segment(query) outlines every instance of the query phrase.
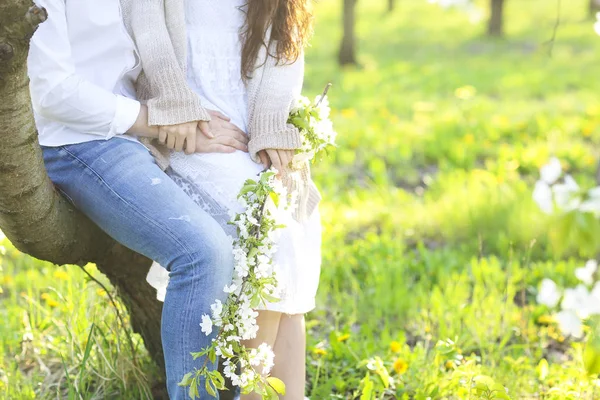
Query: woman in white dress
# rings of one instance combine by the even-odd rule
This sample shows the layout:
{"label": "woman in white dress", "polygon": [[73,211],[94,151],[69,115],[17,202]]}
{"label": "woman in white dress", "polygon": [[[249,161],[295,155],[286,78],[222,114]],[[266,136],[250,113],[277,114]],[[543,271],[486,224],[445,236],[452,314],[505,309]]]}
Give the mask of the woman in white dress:
{"label": "woman in white dress", "polygon": [[[256,39],[257,34],[269,35],[271,31],[280,36],[286,36],[294,61],[271,63],[275,76],[283,71],[297,77],[291,81],[275,83],[276,88],[270,98],[283,91],[298,95],[301,90],[304,60],[301,45],[309,29],[308,1],[282,1],[278,2],[235,0],[180,0],[184,2],[185,24],[187,35],[186,80],[189,87],[199,98],[204,109],[213,111],[213,120],[208,124],[232,124],[246,134],[250,131],[251,119],[260,120],[256,115],[251,115],[251,87],[265,85],[255,83],[258,68],[266,68],[260,60],[262,39]],[[258,314],[259,336],[246,345],[255,347],[264,342],[272,346],[275,354],[275,364],[271,374],[283,380],[286,385],[287,399],[304,399],[306,353],[304,314],[314,309],[321,262],[321,227],[317,209],[302,217],[289,214],[285,220],[274,261],[282,289],[281,302],[266,305]],[[214,217],[232,236],[236,234],[235,229],[227,223],[231,212],[242,211],[236,198],[245,180],[256,177],[270,163],[280,163],[284,169],[294,150],[252,146],[254,132],[250,132],[250,151],[257,150],[262,164],[254,162],[248,153],[237,151],[233,153],[191,154],[175,151],[170,153],[168,173],[194,200]],[[159,297],[164,294],[168,278],[167,271],[155,263],[147,280],[158,289]],[[146,70],[145,49],[134,32],[141,54],[143,66]],[[179,125],[170,125],[169,134],[186,125],[186,121]],[[214,116],[215,111],[225,116],[229,121]],[[241,398],[259,398],[253,394]],[[170,9],[165,7],[168,22]],[[281,28],[295,31],[282,33]],[[282,116],[287,120],[288,108]],[[272,15],[271,21],[264,15]],[[285,126],[287,121],[279,121]]]}

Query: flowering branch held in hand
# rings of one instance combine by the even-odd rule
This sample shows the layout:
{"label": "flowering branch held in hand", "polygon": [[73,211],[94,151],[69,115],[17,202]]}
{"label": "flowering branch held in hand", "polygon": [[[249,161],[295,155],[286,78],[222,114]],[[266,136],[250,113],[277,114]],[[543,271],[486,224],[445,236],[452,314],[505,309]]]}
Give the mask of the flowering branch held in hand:
{"label": "flowering branch held in hand", "polygon": [[[265,342],[256,349],[247,349],[242,342],[256,337],[259,328],[256,319],[259,313],[254,310],[260,305],[277,302],[282,289],[279,285],[273,259],[276,248],[276,231],[283,226],[277,223],[279,213],[285,212],[290,202],[286,191],[274,170],[267,170],[259,175],[257,180],[247,180],[240,192],[238,199],[245,211],[232,216],[231,223],[237,227],[237,237],[233,242],[234,268],[234,281],[223,290],[230,295],[225,305],[217,300],[211,307],[212,315],[203,315],[200,326],[203,333],[210,335],[215,327],[219,327],[219,333],[210,346],[191,355],[195,358],[206,357],[203,367],[185,375],[178,385],[189,387],[189,396],[193,399],[200,398],[198,388],[203,380],[207,392],[215,397],[218,390],[225,390],[225,380],[219,371],[211,371],[207,365],[208,361],[214,363],[219,356],[224,366],[223,374],[236,386],[240,387],[243,394],[255,392],[267,399],[278,399],[280,395],[285,395],[285,385],[281,380],[268,376],[273,365],[274,355],[272,350]],[[303,147],[297,151],[293,163],[299,156],[304,161],[311,159],[321,151],[333,146],[336,135],[329,117],[330,110],[326,95],[329,84],[323,94],[312,103],[304,97],[297,101],[291,112],[288,121],[299,129],[303,139]]]}

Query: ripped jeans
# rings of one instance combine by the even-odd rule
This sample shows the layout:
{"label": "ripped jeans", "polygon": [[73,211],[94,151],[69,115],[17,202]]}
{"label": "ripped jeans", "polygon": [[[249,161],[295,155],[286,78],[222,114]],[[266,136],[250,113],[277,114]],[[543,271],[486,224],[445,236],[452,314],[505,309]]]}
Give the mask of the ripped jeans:
{"label": "ripped jeans", "polygon": [[[231,241],[219,224],[199,206],[157,166],[148,150],[139,143],[119,138],[55,147],[43,147],[44,160],[50,177],[58,189],[79,209],[115,240],[166,267],[170,277],[163,309],[161,334],[166,366],[168,391],[171,399],[186,399],[186,389],[177,386],[184,374],[202,366],[205,358],[193,360],[190,353],[208,346],[216,333],[211,336],[203,335],[199,326],[202,314],[210,314],[210,306],[216,299],[227,300],[222,288],[231,281],[233,265]],[[202,383],[199,398],[209,398]]]}

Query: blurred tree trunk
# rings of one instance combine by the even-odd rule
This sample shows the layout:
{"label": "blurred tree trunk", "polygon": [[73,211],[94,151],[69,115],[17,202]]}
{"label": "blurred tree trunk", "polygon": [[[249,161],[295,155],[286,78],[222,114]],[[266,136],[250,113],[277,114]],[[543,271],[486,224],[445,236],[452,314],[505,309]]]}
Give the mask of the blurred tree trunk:
{"label": "blurred tree trunk", "polygon": [[393,12],[395,8],[396,1],[394,0],[388,0],[388,12]]}
{"label": "blurred tree trunk", "polygon": [[592,18],[593,17],[597,14],[596,13],[600,12],[600,0],[589,0],[589,14]]}
{"label": "blurred tree trunk", "polygon": [[503,27],[504,23],[504,8],[505,0],[490,0],[490,17],[488,23],[488,35],[493,36],[500,37],[504,35]]}
{"label": "blurred tree trunk", "polygon": [[356,0],[344,0],[343,7],[343,35],[338,58],[340,65],[357,64],[356,57],[356,46],[355,23],[355,12]]}
{"label": "blurred tree trunk", "polygon": [[160,325],[162,304],[156,300],[155,291],[144,281],[151,261],[135,253],[114,241],[76,210],[56,192],[46,173],[31,111],[26,64],[29,40],[37,25],[47,18],[46,10],[32,7],[32,0],[1,0],[0,5],[0,99],[0,197],[0,228],[18,249],[37,258],[57,264],[71,264],[84,265],[91,261],[110,279],[128,310],[133,330],[141,335],[152,358],[164,374],[164,365],[160,334]]}

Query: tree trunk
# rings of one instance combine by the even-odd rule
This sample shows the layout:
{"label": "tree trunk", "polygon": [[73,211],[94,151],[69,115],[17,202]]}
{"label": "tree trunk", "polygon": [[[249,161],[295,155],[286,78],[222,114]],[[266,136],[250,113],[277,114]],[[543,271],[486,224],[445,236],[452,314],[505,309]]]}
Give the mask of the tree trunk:
{"label": "tree trunk", "polygon": [[488,23],[488,35],[498,37],[504,36],[503,26],[504,22],[504,6],[505,0],[490,0],[490,17]]}
{"label": "tree trunk", "polygon": [[355,45],[356,41],[355,32],[355,12],[356,0],[344,0],[343,9],[343,35],[338,58],[340,65],[357,64],[355,52]]}
{"label": "tree trunk", "polygon": [[591,17],[595,17],[595,16],[599,11],[600,13],[600,0],[589,0],[589,14]]}
{"label": "tree trunk", "polygon": [[396,1],[394,0],[388,0],[388,12],[393,12],[395,8],[395,5]]}
{"label": "tree trunk", "polygon": [[164,375],[164,365],[160,335],[160,325],[162,304],[156,300],[155,291],[144,281],[151,261],[135,253],[114,241],[76,210],[55,191],[46,173],[31,111],[26,64],[29,40],[37,25],[46,19],[47,15],[45,10],[32,6],[32,0],[1,0],[0,5],[0,100],[0,195],[0,228],[18,249],[37,258],[57,264],[73,264],[84,265],[89,262],[96,263],[98,269],[108,277],[118,292],[129,312],[132,328],[143,337],[146,348]]}

